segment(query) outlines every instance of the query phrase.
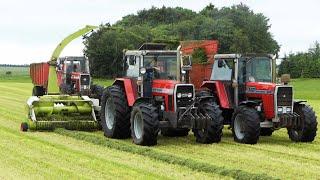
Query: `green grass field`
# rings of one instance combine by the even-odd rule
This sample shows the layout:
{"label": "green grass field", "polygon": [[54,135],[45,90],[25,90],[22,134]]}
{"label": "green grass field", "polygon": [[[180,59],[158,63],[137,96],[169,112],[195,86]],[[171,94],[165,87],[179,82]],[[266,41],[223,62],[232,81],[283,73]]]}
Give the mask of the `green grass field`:
{"label": "green grass field", "polygon": [[[294,143],[290,141],[285,130],[276,131],[271,137],[261,137],[259,143],[255,145],[242,145],[234,142],[230,130],[225,128],[222,143],[206,145],[197,144],[192,134],[187,137],[179,138],[170,138],[159,136],[158,145],[153,147],[143,147],[134,145],[130,139],[124,140],[106,139],[101,131],[93,132],[79,132],[60,129],[53,132],[31,132],[23,133],[19,131],[20,124],[26,117],[24,106],[27,99],[31,94],[32,85],[30,80],[19,76],[11,80],[0,80],[0,159],[0,179],[41,179],[45,178],[54,179],[92,179],[96,178],[117,179],[221,179],[270,179],[274,178],[287,179],[316,179],[320,177],[320,141],[318,136],[313,143]],[[320,108],[320,96],[317,91],[320,87],[320,79],[303,79],[292,81],[295,88],[295,97],[301,99],[307,99],[319,116]],[[111,81],[97,80],[99,84],[107,85]]]}

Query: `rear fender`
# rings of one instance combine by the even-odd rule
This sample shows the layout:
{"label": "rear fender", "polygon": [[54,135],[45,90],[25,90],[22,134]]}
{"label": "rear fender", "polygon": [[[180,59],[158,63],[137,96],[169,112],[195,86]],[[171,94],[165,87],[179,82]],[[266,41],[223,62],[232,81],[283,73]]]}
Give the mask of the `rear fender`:
{"label": "rear fender", "polygon": [[131,107],[133,106],[135,102],[138,97],[137,89],[137,85],[134,81],[134,80],[127,78],[118,78],[114,81],[113,85],[117,85],[122,87],[125,90],[127,102],[129,107]]}
{"label": "rear fender", "polygon": [[147,97],[140,97],[135,100],[137,101],[135,101],[133,106],[134,106],[141,103],[151,103],[152,105],[153,101],[153,98]]}
{"label": "rear fender", "polygon": [[239,106],[243,105],[247,106],[252,107],[259,105],[260,102],[248,100],[247,101],[243,101],[239,103]]}
{"label": "rear fender", "polygon": [[229,109],[230,107],[230,103],[228,98],[227,93],[224,86],[222,82],[216,81],[204,81],[201,86],[201,88],[207,88],[216,96],[218,104],[219,104],[221,108],[224,108]]}

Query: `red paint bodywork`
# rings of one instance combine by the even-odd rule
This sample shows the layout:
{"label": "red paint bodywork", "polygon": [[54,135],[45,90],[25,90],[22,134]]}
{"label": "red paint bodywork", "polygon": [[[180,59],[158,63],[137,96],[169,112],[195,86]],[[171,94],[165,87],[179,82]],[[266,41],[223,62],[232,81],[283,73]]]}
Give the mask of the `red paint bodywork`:
{"label": "red paint bodywork", "polygon": [[114,85],[116,84],[121,86],[122,84],[126,93],[127,101],[127,102],[130,107],[133,106],[133,105],[138,97],[138,94],[137,85],[136,81],[130,78],[116,78],[113,84]]}
{"label": "red paint bodywork", "polygon": [[[255,82],[247,82],[246,85],[246,96],[247,100],[261,100],[262,102],[262,111],[264,112],[266,120],[267,119],[271,119],[275,117],[274,100],[274,93],[276,86],[277,85],[273,83]],[[229,109],[233,108],[230,105],[229,99],[224,85],[221,81],[204,81],[201,87],[202,88],[207,88],[217,95],[219,104],[221,108]],[[255,89],[257,91],[261,91],[260,93],[256,92],[251,92],[247,90],[251,87]]]}
{"label": "red paint bodywork", "polygon": [[271,119],[275,117],[274,106],[275,106],[274,101],[274,93],[276,86],[276,84],[274,83],[254,82],[247,82],[246,84],[246,88],[255,87],[256,90],[262,90],[266,92],[267,93],[251,93],[247,92],[245,96],[249,99],[258,99],[262,100],[263,110],[266,119]]}
{"label": "red paint bodywork", "polygon": [[210,89],[213,93],[217,94],[220,106],[223,108],[227,109],[231,108],[227,93],[223,83],[220,81],[204,81],[202,85],[201,84],[201,88],[206,88]]}
{"label": "red paint bodywork", "polygon": [[[169,102],[170,100],[173,106],[174,103],[174,98],[169,99],[169,95],[172,95],[173,98],[173,92],[176,84],[178,84],[178,82],[173,80],[169,80],[155,79],[153,82],[152,88],[161,90],[161,92],[159,91],[153,91],[153,96],[161,96],[164,98],[165,102],[165,110],[168,111],[174,111],[174,106],[171,107],[173,108],[169,108]],[[127,102],[130,107],[132,107],[139,96],[138,95],[138,89],[137,82],[135,79],[131,78],[117,78],[113,84],[122,85],[123,85],[127,98]]]}

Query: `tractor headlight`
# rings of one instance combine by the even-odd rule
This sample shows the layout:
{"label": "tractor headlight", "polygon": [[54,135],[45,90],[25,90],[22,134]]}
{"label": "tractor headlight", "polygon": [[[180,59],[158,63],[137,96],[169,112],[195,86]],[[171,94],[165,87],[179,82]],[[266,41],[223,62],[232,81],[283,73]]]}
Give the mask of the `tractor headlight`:
{"label": "tractor headlight", "polygon": [[187,97],[190,98],[192,97],[192,93],[188,93]]}
{"label": "tractor headlight", "polygon": [[286,110],[287,114],[289,112],[291,112],[291,107],[287,107]]}
{"label": "tractor headlight", "polygon": [[140,71],[141,74],[145,74],[146,72],[146,68],[141,68]]}
{"label": "tractor headlight", "polygon": [[177,93],[177,98],[181,98],[182,96],[182,94],[181,93]]}

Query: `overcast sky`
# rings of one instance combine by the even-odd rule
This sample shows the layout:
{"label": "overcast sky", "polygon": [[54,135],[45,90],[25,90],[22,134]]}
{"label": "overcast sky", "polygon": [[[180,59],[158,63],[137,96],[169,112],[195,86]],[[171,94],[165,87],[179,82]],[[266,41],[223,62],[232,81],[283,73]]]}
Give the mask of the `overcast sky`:
{"label": "overcast sky", "polygon": [[[257,13],[259,12],[270,18],[271,32],[281,46],[281,50],[280,55],[291,52],[302,51],[306,51],[316,40],[320,41],[320,12],[319,14],[320,1],[314,0],[253,0],[146,0],[53,0],[0,0],[0,54],[1,52],[0,64],[10,63],[13,64],[28,64],[34,62],[47,61],[56,45],[66,36],[87,24],[95,25],[104,24],[108,22],[113,23],[119,20],[125,15],[135,13],[142,9],[154,6],[158,7],[167,6],[174,7],[178,6],[190,9],[198,12],[211,2],[217,7],[229,6],[236,4],[243,3],[247,5]],[[82,55],[83,44],[80,38],[73,42],[63,51],[62,55]]]}

